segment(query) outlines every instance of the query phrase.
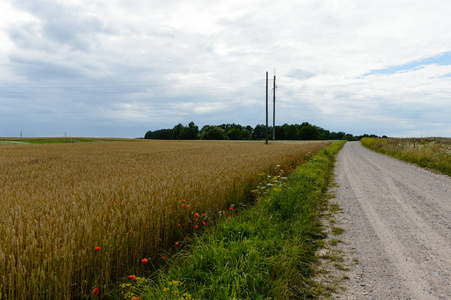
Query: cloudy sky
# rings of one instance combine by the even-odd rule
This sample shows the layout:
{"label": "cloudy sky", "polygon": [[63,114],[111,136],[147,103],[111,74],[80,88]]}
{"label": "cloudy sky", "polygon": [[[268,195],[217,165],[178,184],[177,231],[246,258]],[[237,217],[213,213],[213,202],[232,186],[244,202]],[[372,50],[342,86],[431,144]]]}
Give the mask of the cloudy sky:
{"label": "cloudy sky", "polygon": [[[200,127],[207,124],[237,123],[252,126],[265,123],[265,72],[269,71],[270,85],[276,70],[276,125],[308,122],[333,131],[343,131],[357,135],[365,133],[405,137],[414,136],[451,136],[451,0],[328,0],[232,0],[222,1],[200,0],[133,0],[0,0],[0,136],[65,136],[142,137],[147,130],[155,130],[193,121]],[[269,119],[272,125],[272,106]]]}

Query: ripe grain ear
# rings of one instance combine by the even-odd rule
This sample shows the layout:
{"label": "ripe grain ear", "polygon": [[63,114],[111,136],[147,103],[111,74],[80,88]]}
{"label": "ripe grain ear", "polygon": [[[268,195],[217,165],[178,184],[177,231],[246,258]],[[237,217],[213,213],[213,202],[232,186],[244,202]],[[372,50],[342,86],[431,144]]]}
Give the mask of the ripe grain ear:
{"label": "ripe grain ear", "polygon": [[270,169],[284,156],[303,153],[322,147],[322,143],[274,143],[269,147],[260,142],[154,141],[143,140],[134,142],[124,141],[62,144],[20,145],[1,145],[0,161],[0,273],[0,299],[24,299],[38,290],[43,298],[66,299],[74,295],[91,295],[94,288],[107,285],[123,277],[132,269],[143,268],[142,258],[157,262],[162,250],[170,249],[176,240],[182,240],[187,233],[182,231],[178,225],[183,223],[187,216],[186,210],[181,211],[181,200],[185,199],[192,203],[200,203],[198,211],[206,214],[209,223],[215,220],[218,211],[226,209],[228,204],[242,202],[250,199],[250,191],[258,184],[248,178],[257,178],[259,173]]}

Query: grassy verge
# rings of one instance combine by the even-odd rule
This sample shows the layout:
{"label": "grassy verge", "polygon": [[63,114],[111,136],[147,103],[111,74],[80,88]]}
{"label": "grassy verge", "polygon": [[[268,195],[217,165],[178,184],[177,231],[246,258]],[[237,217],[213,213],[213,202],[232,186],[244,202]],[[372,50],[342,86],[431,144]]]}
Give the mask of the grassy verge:
{"label": "grassy verge", "polygon": [[258,204],[235,215],[232,206],[225,218],[204,234],[193,237],[191,245],[172,257],[168,257],[168,268],[148,279],[131,277],[128,283],[124,283],[120,286],[126,298],[153,299],[277,299],[308,298],[317,296],[318,290],[312,280],[316,259],[315,252],[322,243],[324,235],[320,219],[321,211],[327,206],[325,196],[332,173],[336,155],[345,142],[339,142],[333,144],[296,169],[287,179],[281,176],[268,177],[255,192],[259,195]]}
{"label": "grassy verge", "polygon": [[363,138],[361,141],[363,146],[380,153],[385,154],[404,161],[416,164],[421,167],[439,171],[451,177],[451,139],[447,138],[385,138],[381,139],[371,138]]}

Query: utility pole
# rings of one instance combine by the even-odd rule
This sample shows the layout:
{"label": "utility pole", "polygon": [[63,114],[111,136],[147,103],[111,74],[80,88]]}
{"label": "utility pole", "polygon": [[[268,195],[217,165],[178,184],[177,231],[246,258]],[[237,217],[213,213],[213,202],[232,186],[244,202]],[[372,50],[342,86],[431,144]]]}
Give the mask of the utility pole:
{"label": "utility pole", "polygon": [[276,81],[275,68],[274,70],[274,74],[273,91],[273,141],[275,141],[275,104],[276,98],[275,94],[276,90]]}
{"label": "utility pole", "polygon": [[268,144],[268,72],[266,72],[266,144]]}

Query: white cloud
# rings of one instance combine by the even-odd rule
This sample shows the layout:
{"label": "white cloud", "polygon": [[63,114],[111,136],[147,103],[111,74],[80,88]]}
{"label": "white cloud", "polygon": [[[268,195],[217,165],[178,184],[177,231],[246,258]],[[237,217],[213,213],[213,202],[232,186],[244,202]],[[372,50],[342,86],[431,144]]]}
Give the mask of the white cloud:
{"label": "white cloud", "polygon": [[[191,121],[204,125],[212,120],[254,125],[264,122],[264,72],[277,68],[277,123],[299,123],[307,121],[334,131],[345,131],[356,134],[367,133],[402,135],[412,133],[431,132],[449,136],[450,121],[445,117],[451,115],[450,82],[451,66],[427,63],[417,68],[396,73],[375,73],[371,71],[407,64],[451,51],[451,3],[445,0],[421,1],[335,1],[235,1],[113,1],[49,1],[17,0],[0,2],[0,80],[0,104],[9,113],[27,113],[26,103],[35,103],[29,109],[49,112],[44,118],[52,118],[53,110],[65,112],[65,123],[70,124],[93,111],[105,122],[111,119],[110,136],[123,131],[124,122],[130,122],[130,130],[137,128],[157,129]],[[15,135],[23,125],[20,121],[8,120],[8,126],[0,120],[0,128],[11,128],[2,135]],[[43,124],[37,134],[46,135],[49,130],[41,120],[43,114],[28,114],[30,123]],[[94,132],[99,124],[86,122],[77,135],[88,135],[87,128]],[[128,136],[137,136],[145,132],[128,132]],[[119,118],[123,121],[117,127],[114,122]]]}

